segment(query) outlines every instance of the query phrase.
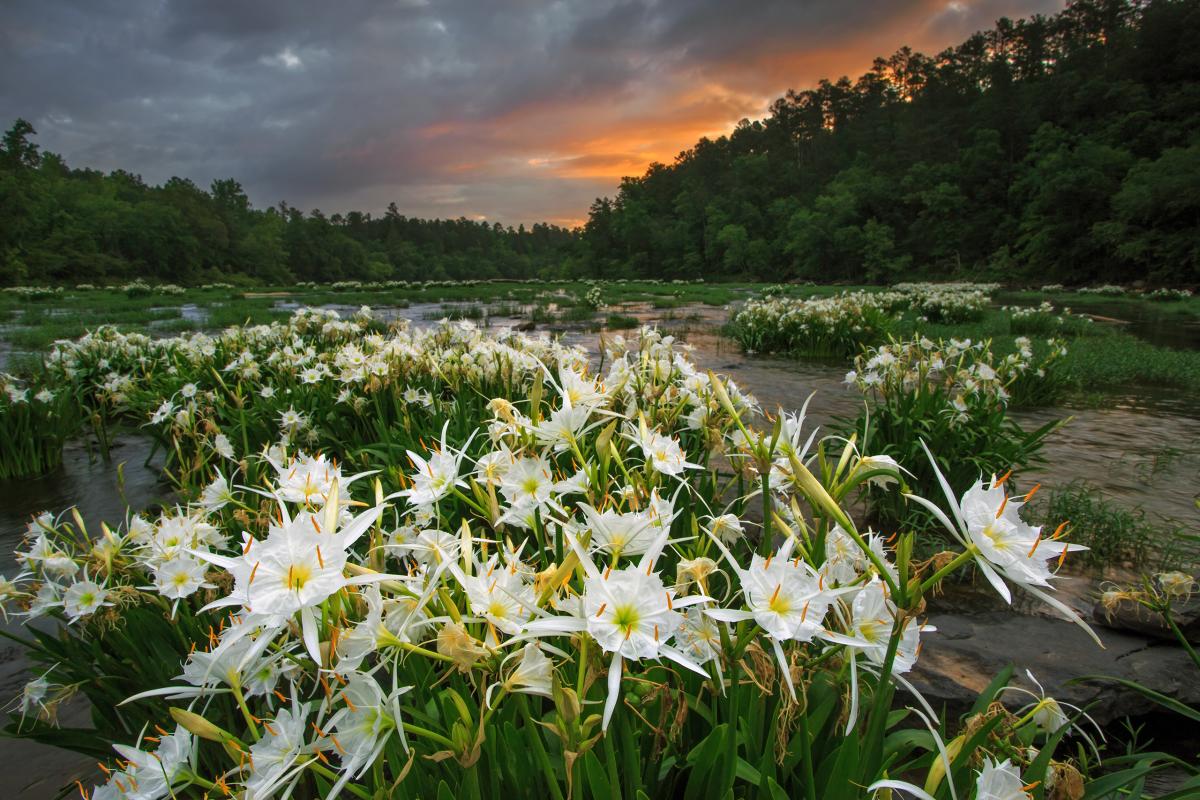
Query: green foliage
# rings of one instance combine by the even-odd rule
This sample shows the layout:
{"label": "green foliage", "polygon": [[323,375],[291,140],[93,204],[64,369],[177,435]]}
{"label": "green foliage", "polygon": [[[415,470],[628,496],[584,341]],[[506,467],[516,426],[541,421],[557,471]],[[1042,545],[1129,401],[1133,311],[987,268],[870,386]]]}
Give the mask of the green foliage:
{"label": "green foliage", "polygon": [[1044,508],[1038,508],[1039,520],[1053,527],[1063,520],[1070,520],[1070,534],[1072,541],[1088,546],[1090,550],[1079,554],[1078,559],[1099,566],[1127,561],[1139,566],[1145,562],[1153,542],[1168,539],[1140,508],[1129,509],[1105,499],[1101,489],[1083,482],[1075,482],[1052,492]]}
{"label": "green foliage", "polygon": [[1068,380],[1081,388],[1101,390],[1114,386],[1138,384],[1142,385],[1169,386],[1200,391],[1200,352],[1170,349],[1156,346],[1127,333],[1113,331],[1110,335],[1080,338],[1072,342],[1068,355],[1064,361],[1064,373]]}

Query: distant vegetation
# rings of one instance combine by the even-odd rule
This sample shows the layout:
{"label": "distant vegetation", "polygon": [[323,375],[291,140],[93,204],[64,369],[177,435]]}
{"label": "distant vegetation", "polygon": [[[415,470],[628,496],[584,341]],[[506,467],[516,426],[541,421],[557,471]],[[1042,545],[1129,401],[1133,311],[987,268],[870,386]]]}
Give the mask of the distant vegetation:
{"label": "distant vegetation", "polygon": [[1068,284],[1146,281],[1153,285],[1200,284],[1200,0],[1077,0],[1053,17],[1006,20],[931,58],[904,47],[853,82],[846,77],[778,98],[763,121],[742,121],[729,136],[701,140],[669,165],[653,164],[642,177],[624,179],[615,198],[597,199],[581,232],[543,224],[517,228],[467,220],[424,220],[405,217],[393,204],[384,215],[305,213],[288,205],[254,210],[237,180],[218,180],[206,191],[184,178],[149,187],[137,174],[68,168],[60,156],[39,151],[31,124],[18,119],[0,143],[0,284],[113,283],[136,277],[171,283],[512,278],[725,278],[893,283],[909,276]]}
{"label": "distant vegetation", "polygon": [[239,182],[231,179],[214,181],[208,192],[186,179],[172,178],[160,186],[148,185],[137,175],[121,170],[106,175],[91,169],[70,169],[59,155],[41,152],[33,140],[34,128],[19,118],[0,142],[0,284],[77,283],[113,284],[137,278],[188,285],[225,281],[284,284],[312,280],[438,280],[528,277],[560,265],[563,250],[578,234],[547,223],[515,228],[465,219],[427,220],[405,217],[393,203],[381,217],[355,211],[344,214],[305,213],[284,203],[262,210],[252,208]]}

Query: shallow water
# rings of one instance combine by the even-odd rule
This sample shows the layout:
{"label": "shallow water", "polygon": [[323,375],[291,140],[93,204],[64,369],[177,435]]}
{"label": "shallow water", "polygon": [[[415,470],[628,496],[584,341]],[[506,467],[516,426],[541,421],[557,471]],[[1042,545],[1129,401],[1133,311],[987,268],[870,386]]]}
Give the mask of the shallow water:
{"label": "shallow water", "polygon": [[[1156,346],[1185,350],[1200,350],[1200,320],[1169,313],[1157,305],[1139,300],[1095,300],[1084,294],[1065,304],[1054,304],[1068,306],[1074,314],[1092,317],[1099,324],[1112,326],[1138,337]],[[1035,306],[1039,303],[1023,299],[1006,298],[1002,293],[996,296],[996,305]]]}
{"label": "shallow water", "polygon": [[[102,521],[115,525],[125,518],[127,498],[129,506],[138,509],[170,501],[170,489],[160,481],[161,458],[148,467],[143,465],[150,453],[149,440],[141,437],[119,437],[107,462],[78,443],[67,446],[61,467],[46,476],[16,481],[0,481],[0,574],[11,576],[17,569],[13,551],[19,545],[28,522],[34,515],[47,510],[57,514],[75,505],[89,530],[96,531]],[[7,791],[0,791],[0,796],[36,799],[56,797],[62,784],[81,778],[85,781],[96,773],[93,760],[70,752],[24,740],[5,740],[2,746],[9,765]],[[23,649],[4,638],[0,642],[0,705],[7,705],[11,698],[19,695],[28,677]],[[87,726],[87,703],[74,703],[59,716],[64,727]],[[4,630],[19,635],[24,633],[17,617],[2,625]],[[117,466],[123,464],[124,485],[118,483]]]}
{"label": "shallow water", "polygon": [[[1026,428],[1069,415],[1075,418],[1049,438],[1044,451],[1048,465],[1024,474],[1026,482],[1041,481],[1050,489],[1083,479],[1098,485],[1107,499],[1196,527],[1198,516],[1192,501],[1200,486],[1200,402],[1183,392],[1157,389],[1111,394],[1102,408],[1058,409],[1019,412],[1016,416]],[[737,345],[719,334],[729,310],[701,305],[659,310],[644,303],[609,309],[658,326],[687,344],[696,366],[730,376],[768,411],[798,409],[812,393],[808,409],[809,424],[828,432],[835,418],[858,416],[862,396],[842,383],[847,364],[834,361],[806,361],[744,354]],[[0,481],[0,575],[14,572],[13,552],[31,516],[46,509],[59,513],[75,503],[91,530],[102,520],[116,524],[125,518],[125,503],[118,489],[116,465],[125,462],[124,495],[135,510],[171,500],[169,488],[160,482],[157,468],[142,466],[149,452],[148,440],[133,436],[120,439],[109,463],[90,456],[81,445],[69,446],[60,469],[36,480]],[[18,797],[51,798],[63,781],[93,774],[90,760],[30,742],[5,742]],[[384,321],[406,319],[419,328],[436,325],[449,309],[479,304],[430,303],[372,309]],[[16,646],[0,645],[0,702],[18,694],[25,679],[25,662]],[[576,326],[550,326],[566,343],[582,345],[598,360],[600,334]],[[493,316],[477,323],[496,328],[520,325],[521,319]],[[1080,581],[1065,593],[1083,603],[1091,582]],[[346,317],[356,313],[358,306],[327,305]],[[612,331],[603,336],[634,335],[637,331]],[[286,299],[276,305],[283,309],[296,307]]]}

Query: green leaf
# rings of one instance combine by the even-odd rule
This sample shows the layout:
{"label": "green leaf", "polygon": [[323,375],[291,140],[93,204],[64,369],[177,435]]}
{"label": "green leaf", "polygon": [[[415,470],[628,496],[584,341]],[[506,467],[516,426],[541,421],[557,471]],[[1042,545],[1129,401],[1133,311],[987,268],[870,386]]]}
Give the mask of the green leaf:
{"label": "green leaf", "polygon": [[1200,722],[1200,711],[1185,704],[1133,681],[1112,676],[1105,676],[1092,675],[1081,677],[1070,682],[1073,683],[1091,680],[1113,682],[1140,693],[1149,699],[1170,710],[1196,722]]}
{"label": "green leaf", "polygon": [[580,760],[583,764],[589,788],[589,797],[598,799],[611,797],[613,789],[609,782],[603,767],[596,755],[594,750],[589,750]]}
{"label": "green leaf", "polygon": [[973,705],[969,715],[983,713],[991,704],[999,692],[1011,681],[1014,671],[1014,666],[1010,664],[1002,669],[979,696]]}
{"label": "green leaf", "polygon": [[772,778],[767,778],[767,788],[770,795],[770,800],[790,800],[790,799],[786,791]]}

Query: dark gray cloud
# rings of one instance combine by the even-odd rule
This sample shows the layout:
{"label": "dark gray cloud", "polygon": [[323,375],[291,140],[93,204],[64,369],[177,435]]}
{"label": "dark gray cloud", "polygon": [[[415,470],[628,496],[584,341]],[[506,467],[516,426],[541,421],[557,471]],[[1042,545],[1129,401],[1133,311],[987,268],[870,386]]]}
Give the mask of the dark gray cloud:
{"label": "dark gray cloud", "polygon": [[0,9],[0,117],[31,119],[45,148],[62,153],[73,166],[132,169],[154,183],[179,174],[205,186],[216,177],[236,176],[258,206],[284,199],[302,208],[380,210],[392,199],[407,213],[431,216],[480,216],[507,221],[579,219],[595,195],[613,192],[619,175],[638,172],[651,159],[667,159],[701,135],[725,130],[741,116],[761,114],[770,98],[828,75],[855,73],[902,44],[937,50],[1004,15],[1054,12],[1060,0],[878,0],[735,2],[725,0],[599,0],[590,1],[467,0],[185,0],[15,0]]}

